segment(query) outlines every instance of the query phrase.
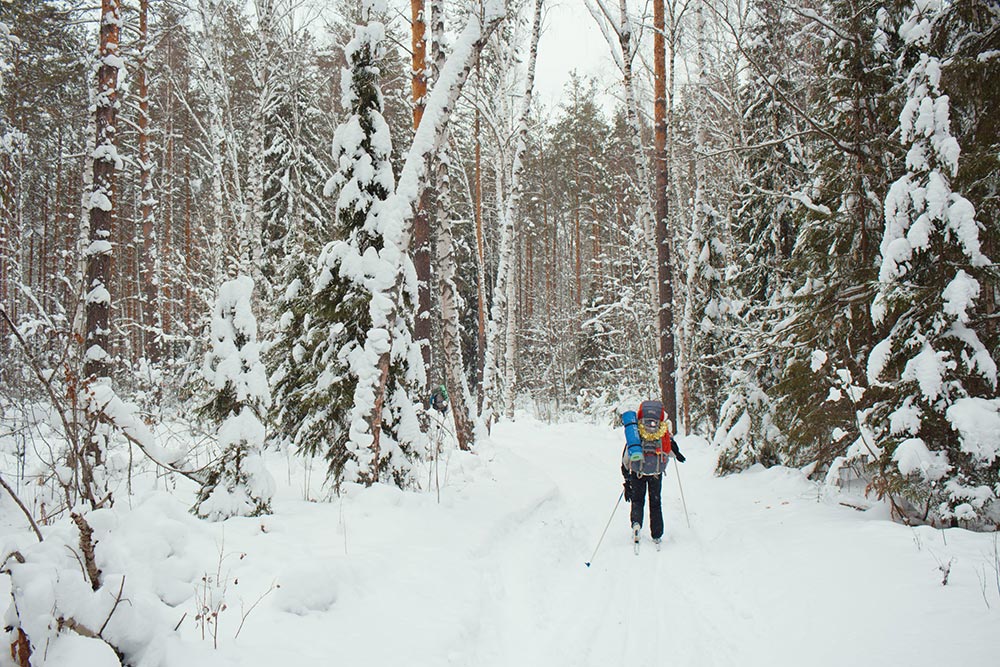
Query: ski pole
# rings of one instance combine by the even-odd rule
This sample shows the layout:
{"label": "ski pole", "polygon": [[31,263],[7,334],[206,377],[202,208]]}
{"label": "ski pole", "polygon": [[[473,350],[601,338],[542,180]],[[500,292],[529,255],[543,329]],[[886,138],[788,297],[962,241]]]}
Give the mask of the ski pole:
{"label": "ski pole", "polygon": [[586,562],[585,565],[589,568],[601,544],[619,505],[624,495],[624,489],[620,494],[605,528],[596,546],[590,561]]}
{"label": "ski pole", "polygon": [[675,464],[675,469],[678,471],[676,476],[680,492],[680,494],[687,524],[690,529],[691,526],[687,508],[680,477],[679,470],[679,464]]}

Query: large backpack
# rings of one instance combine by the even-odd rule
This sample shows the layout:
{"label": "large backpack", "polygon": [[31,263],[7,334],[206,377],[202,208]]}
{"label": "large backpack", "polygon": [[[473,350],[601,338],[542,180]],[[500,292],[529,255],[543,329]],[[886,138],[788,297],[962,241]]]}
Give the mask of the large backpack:
{"label": "large backpack", "polygon": [[638,414],[638,431],[643,444],[644,453],[662,453],[662,439],[666,432],[667,424],[661,419],[664,413],[662,401],[650,400],[641,402]]}
{"label": "large backpack", "polygon": [[662,439],[669,425],[662,420],[663,408],[661,401],[643,401],[637,413],[626,413],[622,415],[626,431],[627,450],[622,462],[627,469],[639,475],[659,475],[666,469],[668,459],[662,447]]}

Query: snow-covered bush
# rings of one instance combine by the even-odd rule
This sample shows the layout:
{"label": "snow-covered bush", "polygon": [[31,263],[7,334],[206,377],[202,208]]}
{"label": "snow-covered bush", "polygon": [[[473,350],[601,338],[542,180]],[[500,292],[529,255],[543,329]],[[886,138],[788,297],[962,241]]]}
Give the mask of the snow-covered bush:
{"label": "snow-covered bush", "polygon": [[204,362],[203,375],[213,395],[201,412],[221,423],[218,431],[219,459],[211,467],[199,493],[193,511],[200,516],[214,520],[237,516],[258,516],[270,512],[270,502],[274,492],[274,480],[263,464],[261,453],[266,435],[261,416],[271,402],[266,373],[260,358],[260,347],[257,341],[257,325],[251,307],[254,283],[249,277],[240,276],[223,284],[220,288],[211,323],[211,345]]}
{"label": "snow-covered bush", "polygon": [[160,664],[165,642],[185,613],[174,607],[190,599],[199,568],[185,553],[195,520],[167,495],[152,495],[130,510],[123,505],[65,517],[51,526],[42,526],[42,542],[27,534],[8,537],[4,545],[3,570],[10,575],[12,601],[4,616],[9,654],[15,664],[36,667],[117,667],[121,665]]}
{"label": "snow-covered bush", "polygon": [[720,420],[711,444],[719,449],[716,467],[716,474],[728,474],[741,471],[757,463],[770,467],[781,463],[779,452],[783,440],[780,432],[773,422],[774,403],[758,384],[753,374],[746,371],[739,371],[734,373],[729,383],[729,395],[720,410]]}

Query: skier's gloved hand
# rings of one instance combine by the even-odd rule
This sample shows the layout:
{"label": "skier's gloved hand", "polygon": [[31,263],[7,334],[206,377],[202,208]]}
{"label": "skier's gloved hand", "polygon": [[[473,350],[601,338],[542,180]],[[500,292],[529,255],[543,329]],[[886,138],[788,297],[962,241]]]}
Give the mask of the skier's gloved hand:
{"label": "skier's gloved hand", "polygon": [[675,455],[679,463],[684,463],[686,460],[686,456],[682,455],[679,451],[675,453]]}
{"label": "skier's gloved hand", "polygon": [[629,482],[626,480],[623,484],[623,490],[624,498],[626,502],[631,502],[631,491]]}
{"label": "skier's gloved hand", "polygon": [[683,463],[686,461],[686,457],[681,453],[675,441],[671,442],[671,448],[672,452],[676,458],[679,463]]}

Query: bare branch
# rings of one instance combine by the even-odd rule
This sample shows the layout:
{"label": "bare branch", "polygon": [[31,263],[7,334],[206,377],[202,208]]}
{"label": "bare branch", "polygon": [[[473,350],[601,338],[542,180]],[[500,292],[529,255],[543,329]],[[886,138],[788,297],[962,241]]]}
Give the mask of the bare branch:
{"label": "bare branch", "polygon": [[38,538],[39,542],[43,542],[43,537],[37,525],[30,512],[14,491],[3,478],[0,474],[0,484],[9,494],[25,515],[27,518],[33,530]]}

